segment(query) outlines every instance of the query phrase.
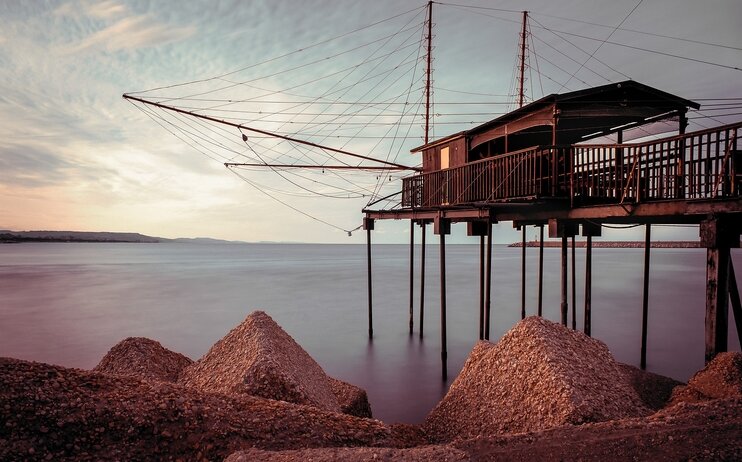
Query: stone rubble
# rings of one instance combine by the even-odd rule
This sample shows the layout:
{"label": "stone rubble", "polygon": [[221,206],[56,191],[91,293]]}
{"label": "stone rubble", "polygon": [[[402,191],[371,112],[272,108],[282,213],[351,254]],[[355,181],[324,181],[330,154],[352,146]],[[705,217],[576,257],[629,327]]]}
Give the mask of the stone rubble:
{"label": "stone rubble", "polygon": [[645,371],[630,365],[617,363],[619,367],[624,373],[628,382],[638,394],[645,406],[655,411],[663,408],[669,401],[674,388],[683,384],[677,380],[657,374]]}
{"label": "stone rubble", "polygon": [[341,412],[345,414],[366,418],[372,418],[372,414],[370,404],[368,400],[367,392],[361,388],[346,382],[334,378],[328,377],[330,386],[339,403]]}
{"label": "stone rubble", "polygon": [[479,341],[448,393],[422,425],[392,424],[346,414],[371,417],[366,391],[326,375],[315,361],[265,313],[255,312],[196,362],[162,347],[157,341],[131,337],[113,347],[93,372],[0,357],[0,461],[180,460],[185,461],[228,460],[232,462],[259,461],[350,461],[405,460],[413,461],[648,460],[742,460],[742,353],[721,354],[685,386],[676,386],[671,404],[652,415],[650,410],[662,407],[676,381],[615,362],[603,343],[540,318],[526,318],[495,344]]}
{"label": "stone rubble", "polygon": [[718,354],[701,370],[694,374],[686,386],[679,386],[674,389],[668,406],[673,406],[682,402],[696,402],[727,398],[742,398],[742,352],[724,352]]}
{"label": "stone rubble", "polygon": [[200,359],[183,370],[178,381],[182,385],[205,391],[229,394],[244,394],[314,406],[334,412],[340,412],[340,406],[331,386],[328,377],[316,361],[304,350],[269,316],[261,311],[255,311],[217,343]]}
{"label": "stone rubble", "polygon": [[136,377],[147,380],[157,380],[169,382],[175,382],[183,369],[193,363],[191,359],[183,355],[164,348],[159,342],[141,337],[129,337],[112,347],[93,370],[102,373]]}
{"label": "stone rubble", "polygon": [[539,317],[530,317],[521,321],[502,337],[496,345],[482,340],[476,344],[459,375],[450,387],[448,393],[427,417],[423,425],[424,431],[433,441],[442,442],[475,437],[542,430],[566,424],[580,424],[647,415],[651,412],[642,402],[611,355],[606,345],[585,335]]}
{"label": "stone rubble", "polygon": [[245,395],[228,395],[204,392],[176,384],[154,380],[148,381],[117,375],[110,375],[0,357],[0,461],[27,460],[85,461],[102,460],[221,460],[237,450],[251,447],[274,450],[335,446],[400,447],[389,427],[379,421],[359,418],[312,407]]}

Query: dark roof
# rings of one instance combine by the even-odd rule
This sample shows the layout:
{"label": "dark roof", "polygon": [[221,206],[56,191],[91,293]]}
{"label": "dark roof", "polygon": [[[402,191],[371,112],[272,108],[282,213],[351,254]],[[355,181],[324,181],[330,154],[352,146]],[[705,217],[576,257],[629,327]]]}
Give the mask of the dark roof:
{"label": "dark roof", "polygon": [[572,103],[577,104],[589,102],[614,103],[620,103],[625,100],[613,99],[594,100],[601,95],[610,98],[611,93],[624,92],[632,92],[634,96],[626,101],[644,104],[648,106],[657,108],[655,116],[667,111],[669,107],[674,109],[691,108],[698,109],[700,105],[694,102],[632,80],[626,81],[559,94],[550,94],[519,108],[471,129],[448,136],[410,150],[415,153],[424,149],[456,137],[477,133],[518,119],[526,115],[556,103],[559,107]]}

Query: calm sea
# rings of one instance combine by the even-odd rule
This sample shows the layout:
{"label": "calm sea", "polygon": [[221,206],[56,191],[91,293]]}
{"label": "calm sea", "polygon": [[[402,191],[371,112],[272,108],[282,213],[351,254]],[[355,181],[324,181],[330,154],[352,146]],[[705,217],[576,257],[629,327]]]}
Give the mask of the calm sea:
{"label": "calm sea", "polygon": [[[111,346],[127,336],[144,336],[160,341],[164,346],[197,359],[253,310],[265,310],[320,363],[327,373],[367,389],[375,417],[388,422],[419,422],[431,410],[458,372],[478,336],[478,245],[448,245],[447,257],[449,383],[443,383],[440,376],[438,247],[427,246],[425,337],[418,340],[420,246],[416,247],[415,310],[415,336],[408,336],[409,247],[404,245],[373,245],[375,338],[368,342],[365,245],[219,244],[152,244],[26,243],[0,246],[0,355],[86,369],[93,368]],[[650,289],[648,369],[684,381],[703,365],[705,274],[705,249],[653,249]],[[593,257],[593,335],[607,344],[618,360],[635,365],[639,362],[643,249],[595,249]],[[496,246],[493,253],[493,341],[520,319],[520,249]],[[545,318],[559,320],[559,249],[545,249]],[[536,311],[537,249],[528,249],[528,314]],[[577,286],[578,328],[582,328],[584,249],[577,249]],[[730,330],[730,349],[740,351],[735,329]],[[733,257],[738,269],[742,267],[742,256],[736,251]]]}

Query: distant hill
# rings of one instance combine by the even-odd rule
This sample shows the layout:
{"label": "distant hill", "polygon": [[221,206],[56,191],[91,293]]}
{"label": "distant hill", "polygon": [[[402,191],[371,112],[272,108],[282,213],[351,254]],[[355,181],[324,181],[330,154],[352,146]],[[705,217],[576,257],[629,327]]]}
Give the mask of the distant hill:
{"label": "distant hill", "polygon": [[207,238],[185,238],[171,239],[149,236],[138,233],[108,232],[53,231],[22,231],[0,230],[0,243],[35,242],[97,242],[120,243],[232,243],[237,241],[229,241]]}

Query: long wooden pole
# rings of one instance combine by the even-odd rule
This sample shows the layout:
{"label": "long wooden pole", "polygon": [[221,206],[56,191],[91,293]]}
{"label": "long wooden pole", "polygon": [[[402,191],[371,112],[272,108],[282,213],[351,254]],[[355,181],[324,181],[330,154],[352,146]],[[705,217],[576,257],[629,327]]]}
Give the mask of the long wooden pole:
{"label": "long wooden pole", "polygon": [[585,288],[584,311],[584,332],[587,336],[591,336],[591,290],[592,268],[592,236],[588,234],[586,242],[586,252],[585,275]]}
{"label": "long wooden pole", "polygon": [[705,361],[709,363],[718,353],[727,351],[728,343],[728,306],[729,294],[728,290],[729,276],[729,264],[730,256],[729,247],[718,247],[707,248],[707,271],[706,296],[705,343]]}
{"label": "long wooden pole", "polygon": [[645,243],[644,262],[643,285],[642,314],[641,346],[640,359],[640,365],[641,369],[646,369],[647,343],[648,304],[649,290],[649,271],[650,261],[651,239],[651,224],[645,224]]}
{"label": "long wooden pole", "polygon": [[410,257],[409,280],[409,334],[412,336],[413,332],[414,302],[414,233],[415,229],[414,228],[415,225],[414,220],[410,220]]}
{"label": "long wooden pole", "polygon": [[568,317],[568,273],[568,238],[566,234],[563,234],[561,244],[561,302],[560,306],[561,316],[561,322],[563,326],[567,327]]}
{"label": "long wooden pole", "polygon": [[415,167],[411,167],[370,157],[331,147],[322,145],[304,140],[283,135],[271,132],[213,117],[191,111],[188,111],[175,107],[133,96],[124,94],[123,98],[175,112],[233,127],[300,144],[310,146],[356,158],[372,161],[382,164],[396,167],[400,169],[420,171],[422,169]]}
{"label": "long wooden pole", "polygon": [[440,239],[440,284],[441,306],[441,352],[442,374],[442,378],[445,382],[447,379],[447,342],[446,307],[446,282],[445,239],[445,233],[441,232],[439,235]]}
{"label": "long wooden pole", "polygon": [[740,300],[740,295],[736,279],[733,262],[730,255],[729,262],[729,288],[730,298],[738,339],[741,349],[742,347],[742,304]]}
{"label": "long wooden pole", "polygon": [[433,1],[429,1],[428,4],[427,39],[427,57],[426,76],[425,93],[426,97],[425,112],[425,127],[424,142],[426,145],[429,141],[430,123],[431,79],[432,51],[432,11]]}
{"label": "long wooden pole", "polygon": [[486,293],[485,308],[485,333],[484,338],[489,341],[490,337],[491,309],[492,261],[492,223],[488,222],[487,239],[487,250],[486,261],[487,271],[485,289]]}
{"label": "long wooden pole", "polygon": [[522,262],[521,267],[521,319],[524,319],[526,315],[526,226],[522,224],[522,241],[521,258]]}
{"label": "long wooden pole", "polygon": [[484,319],[485,305],[485,235],[480,235],[480,250],[479,254],[480,260],[480,272],[479,277],[480,281],[479,317],[479,339],[484,340],[484,325],[485,317]]}
{"label": "long wooden pole", "polygon": [[420,281],[420,307],[419,330],[419,338],[422,339],[424,334],[424,307],[425,285],[425,268],[426,246],[426,223],[423,219],[421,223],[421,258]]}
{"label": "long wooden pole", "polygon": [[521,45],[519,83],[519,108],[524,105],[525,95],[525,90],[524,86],[525,80],[525,56],[526,44],[527,22],[527,11],[523,11],[523,16],[521,38]]}
{"label": "long wooden pole", "polygon": [[544,250],[544,225],[542,224],[538,226],[540,230],[539,253],[539,260],[538,283],[538,308],[537,312],[540,317],[542,316],[543,296],[543,272]]}
{"label": "long wooden pole", "polygon": [[368,334],[370,339],[374,338],[373,337],[373,324],[372,301],[372,270],[371,247],[371,229],[367,229],[367,272],[368,294]]}
{"label": "long wooden pole", "polygon": [[572,321],[572,329],[577,331],[576,312],[576,258],[575,241],[575,237],[573,234],[571,237],[571,262],[572,294],[572,305],[571,309]]}

